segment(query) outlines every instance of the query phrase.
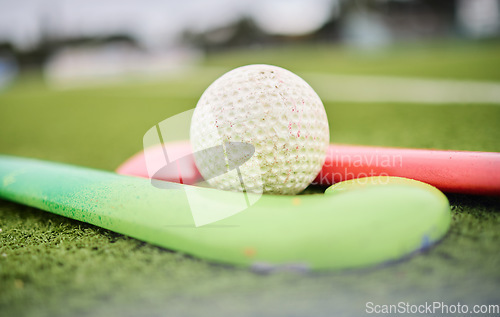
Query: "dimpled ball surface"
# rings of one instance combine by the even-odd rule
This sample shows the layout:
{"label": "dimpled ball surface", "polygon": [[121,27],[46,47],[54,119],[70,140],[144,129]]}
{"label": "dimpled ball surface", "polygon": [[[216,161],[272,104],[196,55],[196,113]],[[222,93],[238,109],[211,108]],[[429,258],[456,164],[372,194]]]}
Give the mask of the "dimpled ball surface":
{"label": "dimpled ball surface", "polygon": [[238,168],[206,180],[210,185],[223,190],[244,191],[256,193],[287,194],[297,194],[308,186],[318,174],[324,162],[329,141],[329,130],[327,116],[321,100],[315,92],[303,79],[289,71],[279,67],[268,65],[248,65],[230,71],[219,78],[208,87],[198,102],[192,118],[190,133],[191,142],[197,166],[203,176],[218,174],[213,171],[214,166],[221,166],[214,162],[223,158],[212,155],[205,155],[199,151],[228,142],[244,142],[254,145],[255,153]]}

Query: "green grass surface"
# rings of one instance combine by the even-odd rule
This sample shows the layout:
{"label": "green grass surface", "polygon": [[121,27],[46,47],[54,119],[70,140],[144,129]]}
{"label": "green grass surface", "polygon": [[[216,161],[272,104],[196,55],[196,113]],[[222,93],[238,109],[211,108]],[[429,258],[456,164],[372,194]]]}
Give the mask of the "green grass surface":
{"label": "green grass surface", "polygon": [[[320,315],[324,316],[363,315],[367,300],[379,304],[396,304],[401,301],[416,304],[441,300],[448,304],[500,304],[500,198],[449,195],[453,216],[452,228],[446,238],[435,247],[394,264],[360,270],[301,274],[287,271],[263,276],[246,270],[216,265],[156,247],[89,225],[9,202],[0,202],[0,316],[191,316],[195,315],[236,316],[256,316],[260,315],[293,316]],[[154,81],[131,81],[118,85],[62,90],[50,89],[35,77],[27,77],[0,95],[0,153],[34,157],[112,170],[125,159],[141,149],[143,134],[156,123],[176,113],[194,107],[203,90],[226,69],[249,63],[273,63],[297,72],[327,72],[343,74],[367,74],[500,81],[500,43],[491,42],[473,45],[457,43],[407,45],[369,54],[336,47],[292,47],[225,53],[208,57],[202,69],[173,79]],[[500,105],[441,105],[354,103],[325,103],[330,122],[332,141],[342,143],[468,150],[500,151]]]}

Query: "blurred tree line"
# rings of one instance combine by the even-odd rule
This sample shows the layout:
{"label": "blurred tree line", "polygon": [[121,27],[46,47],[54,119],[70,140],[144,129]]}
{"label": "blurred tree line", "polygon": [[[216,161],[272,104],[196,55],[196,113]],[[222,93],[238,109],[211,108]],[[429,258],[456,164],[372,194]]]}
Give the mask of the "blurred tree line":
{"label": "blurred tree line", "polygon": [[[456,12],[457,0],[423,0],[413,1],[367,0],[345,1],[340,0],[340,14],[332,13],[331,19],[313,33],[299,36],[275,35],[266,33],[257,26],[252,19],[243,15],[240,20],[230,25],[213,29],[200,33],[184,31],[181,37],[183,45],[195,47],[207,53],[234,48],[277,45],[285,43],[310,42],[337,42],[342,41],[342,28],[354,14],[364,13],[378,16],[390,32],[391,36],[396,40],[406,40],[452,36],[457,32],[456,23]],[[125,43],[140,50],[148,50],[139,44],[140,42],[130,34],[122,33],[109,34],[98,37],[76,36],[69,38],[58,37],[53,30],[57,25],[56,17],[52,15],[41,16],[39,22],[41,35],[36,45],[28,49],[21,49],[8,42],[0,42],[0,56],[9,56],[13,57],[21,69],[29,67],[41,67],[56,52],[62,48],[84,46],[99,46],[111,43]]]}

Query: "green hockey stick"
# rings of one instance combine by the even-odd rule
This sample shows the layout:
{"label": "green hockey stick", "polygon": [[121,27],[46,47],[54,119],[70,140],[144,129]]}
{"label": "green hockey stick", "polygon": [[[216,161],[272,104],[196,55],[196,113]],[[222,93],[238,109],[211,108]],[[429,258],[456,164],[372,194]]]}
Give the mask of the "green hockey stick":
{"label": "green hockey stick", "polygon": [[0,156],[0,198],[6,199],[98,226],[173,250],[177,250],[210,261],[266,270],[283,267],[290,267],[314,270],[352,268],[384,263],[399,259],[434,243],[444,236],[450,225],[450,206],[445,196],[434,187],[415,181],[398,178],[368,178],[340,183],[329,188],[325,194],[294,196],[248,195],[247,200],[254,202],[233,215],[200,227],[195,226],[192,199],[208,213],[216,213],[228,206],[239,206],[242,194],[186,185],[170,183],[163,190],[152,186],[149,180],[120,175],[110,172],[63,164],[9,156]]}

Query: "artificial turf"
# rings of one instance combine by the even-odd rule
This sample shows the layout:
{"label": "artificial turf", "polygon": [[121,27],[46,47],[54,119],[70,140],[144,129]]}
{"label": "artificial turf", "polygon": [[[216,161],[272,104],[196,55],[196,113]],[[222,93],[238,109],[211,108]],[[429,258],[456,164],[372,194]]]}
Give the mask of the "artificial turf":
{"label": "artificial turf", "polygon": [[[450,232],[442,242],[429,250],[393,264],[357,270],[300,274],[296,272],[278,272],[268,275],[257,274],[248,270],[217,265],[163,249],[99,228],[6,201],[0,201],[0,316],[191,316],[195,315],[242,316],[266,315],[287,316],[323,315],[328,316],[358,316],[364,314],[366,301],[382,304],[441,302],[448,304],[500,304],[500,198],[448,194],[452,208],[453,221]],[[500,43],[447,43],[403,45],[375,52],[359,52],[346,48],[324,45],[245,50],[212,54],[194,71],[155,81],[128,80],[120,84],[59,90],[49,87],[36,75],[24,75],[17,83],[0,93],[0,153],[32,157],[112,170],[128,157],[141,149],[143,135],[153,125],[174,114],[194,107],[203,90],[216,78],[230,68],[249,63],[267,63],[279,65],[298,73],[311,71],[344,74],[360,74],[489,81],[500,81]],[[500,151],[500,104],[427,104],[326,102],[332,142],[358,144],[483,151]]]}

